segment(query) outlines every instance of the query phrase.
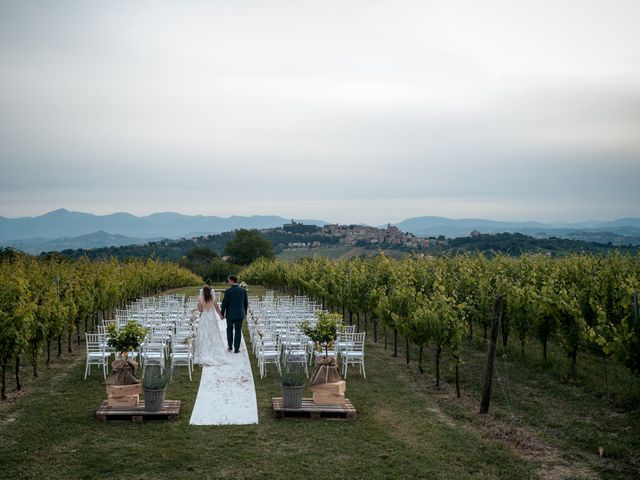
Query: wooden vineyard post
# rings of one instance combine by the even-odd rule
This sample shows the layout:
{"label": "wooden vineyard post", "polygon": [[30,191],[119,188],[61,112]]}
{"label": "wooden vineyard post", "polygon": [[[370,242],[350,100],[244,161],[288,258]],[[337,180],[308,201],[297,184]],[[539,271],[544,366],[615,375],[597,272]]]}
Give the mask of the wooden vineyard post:
{"label": "wooden vineyard post", "polygon": [[494,305],[493,319],[490,336],[487,349],[487,360],[484,379],[484,385],[482,399],[479,414],[487,414],[489,410],[490,401],[495,358],[498,334],[502,313],[503,294],[497,294]]}

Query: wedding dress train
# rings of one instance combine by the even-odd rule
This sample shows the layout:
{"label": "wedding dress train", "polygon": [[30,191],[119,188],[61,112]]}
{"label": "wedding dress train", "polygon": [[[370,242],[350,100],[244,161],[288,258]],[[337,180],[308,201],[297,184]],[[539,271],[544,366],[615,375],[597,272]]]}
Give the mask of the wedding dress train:
{"label": "wedding dress train", "polygon": [[212,308],[201,313],[196,333],[194,363],[209,366],[223,365],[227,363],[225,359],[227,352],[224,346],[220,332],[219,323],[219,318],[216,311]]}

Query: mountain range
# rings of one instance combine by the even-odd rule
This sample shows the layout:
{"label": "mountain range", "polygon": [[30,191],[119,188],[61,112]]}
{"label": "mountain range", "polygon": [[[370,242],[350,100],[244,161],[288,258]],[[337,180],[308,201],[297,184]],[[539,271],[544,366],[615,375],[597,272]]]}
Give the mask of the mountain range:
{"label": "mountain range", "polygon": [[451,238],[468,236],[471,232],[476,231],[483,233],[521,233],[535,237],[544,238],[553,236],[577,240],[594,241],[604,243],[611,242],[615,244],[640,244],[640,218],[623,218],[611,221],[602,221],[562,222],[546,223],[530,221],[498,221],[482,219],[451,219],[443,217],[429,216],[411,218],[395,224],[399,229],[421,237],[429,237],[442,235]]}
{"label": "mountain range", "polygon": [[161,237],[145,239],[116,234],[111,234],[103,231],[99,231],[94,233],[72,237],[64,237],[56,239],[38,238],[15,240],[8,240],[0,241],[0,245],[17,249],[30,254],[38,254],[42,252],[61,251],[69,249],[92,249],[106,247],[114,247],[132,245],[142,245],[152,241],[161,240]]}
{"label": "mountain range", "polygon": [[[59,209],[41,216],[14,218],[0,217],[0,245],[13,247],[31,253],[81,248],[94,248],[140,244],[164,238],[185,238],[232,231],[239,228],[262,229],[281,226],[292,220],[277,216],[237,216],[225,217],[196,215],[192,216],[171,212],[156,213],[140,217],[127,213],[100,215]],[[640,218],[623,218],[611,221],[595,221],[546,223],[529,221],[512,222],[481,219],[454,219],[432,216],[410,218],[394,225],[401,230],[422,237],[436,237],[441,235],[451,238],[468,236],[473,231],[484,233],[521,233],[540,238],[555,237],[622,245],[640,245]],[[323,220],[298,219],[300,223],[320,225],[328,224]]]}
{"label": "mountain range", "polygon": [[[227,218],[201,215],[192,216],[171,212],[156,213],[146,216],[138,217],[128,213],[117,213],[106,215],[96,215],[88,213],[69,211],[65,209],[59,209],[40,216],[34,217],[8,218],[0,217],[0,241],[4,243],[11,240],[68,238],[92,234],[100,231],[115,235],[123,235],[139,239],[192,237],[193,236],[220,233],[242,228],[257,229],[278,227],[292,220],[277,216],[232,216]],[[303,219],[298,222],[325,225],[323,221]]]}

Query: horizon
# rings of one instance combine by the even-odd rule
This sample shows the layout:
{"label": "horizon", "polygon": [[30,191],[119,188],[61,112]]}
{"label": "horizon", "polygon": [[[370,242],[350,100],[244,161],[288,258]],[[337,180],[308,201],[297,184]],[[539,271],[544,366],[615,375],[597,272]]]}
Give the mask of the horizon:
{"label": "horizon", "polygon": [[640,216],[640,127],[640,3],[634,0],[587,0],[563,2],[540,0],[441,3],[428,1],[287,2],[205,3],[193,0],[178,2],[80,2],[44,0],[36,6],[20,1],[5,1],[0,22],[0,205],[9,218],[41,215],[53,205],[103,215],[124,210],[141,217],[158,211],[176,211],[191,215],[243,216],[280,214],[285,218],[316,218],[339,223],[382,224],[425,215],[550,223]]}
{"label": "horizon", "polygon": [[491,221],[512,223],[525,222],[533,222],[547,224],[570,224],[584,222],[607,222],[628,219],[640,219],[640,215],[635,216],[631,215],[609,218],[587,218],[575,220],[552,220],[522,219],[517,220],[485,217],[449,217],[441,215],[429,214],[404,217],[398,220],[386,220],[373,223],[360,221],[347,222],[335,221],[332,219],[311,217],[313,216],[294,217],[283,215],[276,213],[241,215],[243,214],[219,215],[214,213],[202,214],[194,214],[175,211],[154,211],[149,213],[139,214],[126,211],[117,211],[106,213],[98,213],[61,207],[55,209],[49,210],[39,214],[18,216],[7,216],[0,212],[0,216],[7,219],[30,218],[34,218],[39,217],[60,211],[72,213],[88,214],[98,216],[106,216],[118,214],[126,214],[141,218],[157,214],[175,214],[189,216],[218,217],[224,219],[236,217],[279,217],[299,221],[303,220],[322,221],[332,224],[350,225],[351,224],[360,224],[372,226],[379,226],[387,224],[397,224],[417,218],[429,217],[433,217],[456,221],[473,220],[487,220]]}

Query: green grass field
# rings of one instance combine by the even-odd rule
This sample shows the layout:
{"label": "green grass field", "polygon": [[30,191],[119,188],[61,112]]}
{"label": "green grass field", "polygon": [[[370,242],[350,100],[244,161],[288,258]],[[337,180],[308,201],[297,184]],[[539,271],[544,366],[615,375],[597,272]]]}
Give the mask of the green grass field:
{"label": "green grass field", "polygon": [[[100,372],[94,368],[91,376],[84,382],[84,352],[81,347],[55,361],[38,379],[25,379],[25,390],[0,406],[0,478],[40,479],[220,479],[307,479],[315,477],[361,479],[422,478],[427,479],[636,478],[640,467],[640,412],[627,402],[636,399],[637,389],[624,372],[610,374],[610,394],[629,401],[612,401],[602,394],[601,385],[563,379],[561,361],[552,355],[553,366],[545,370],[525,365],[517,353],[498,363],[499,384],[495,384],[491,414],[482,417],[477,413],[484,355],[482,349],[468,344],[462,374],[463,398],[455,399],[448,362],[444,366],[445,383],[439,390],[433,386],[432,365],[427,363],[427,374],[419,374],[414,360],[405,366],[403,351],[394,359],[381,338],[378,344],[367,343],[367,381],[354,371],[348,375],[347,395],[359,411],[356,422],[293,420],[274,420],[271,414],[271,397],[280,395],[276,369],[269,369],[266,379],[255,378],[258,366],[252,358],[257,393],[260,424],[251,426],[199,427],[188,426],[201,372],[198,367],[191,383],[184,368],[178,370],[168,388],[167,398],[183,401],[180,421],[172,423],[157,421],[139,425],[124,422],[96,423],[95,410],[106,395]],[[589,358],[580,359],[585,378],[598,367]],[[250,287],[252,295],[264,292],[260,287]],[[197,287],[182,290],[189,294],[197,293]],[[526,355],[536,356],[533,347]],[[604,448],[602,459],[597,448]]]}

